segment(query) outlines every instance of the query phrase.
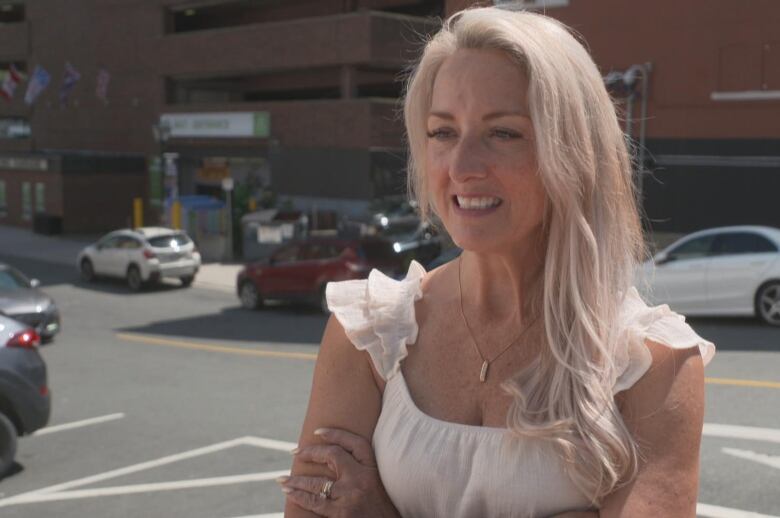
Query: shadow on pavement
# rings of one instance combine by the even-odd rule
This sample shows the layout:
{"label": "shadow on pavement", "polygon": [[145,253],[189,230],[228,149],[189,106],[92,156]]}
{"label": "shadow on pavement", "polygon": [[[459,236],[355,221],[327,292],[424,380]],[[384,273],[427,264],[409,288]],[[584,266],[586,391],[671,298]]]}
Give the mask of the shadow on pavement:
{"label": "shadow on pavement", "polygon": [[142,326],[131,327],[115,330],[121,332],[169,336],[181,339],[183,337],[213,341],[230,341],[269,342],[318,345],[328,318],[315,309],[302,306],[293,306],[281,305],[254,311],[238,307],[226,308],[215,314],[188,318],[161,321]]}

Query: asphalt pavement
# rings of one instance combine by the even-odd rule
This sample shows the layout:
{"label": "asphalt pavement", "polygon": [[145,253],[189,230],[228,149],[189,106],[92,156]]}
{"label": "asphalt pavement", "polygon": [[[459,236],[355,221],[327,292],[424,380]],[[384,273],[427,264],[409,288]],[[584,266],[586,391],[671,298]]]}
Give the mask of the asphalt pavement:
{"label": "asphalt pavement", "polygon": [[[54,407],[50,426],[41,433],[21,439],[15,470],[0,482],[0,516],[12,518],[153,517],[183,516],[200,518],[280,517],[284,499],[272,479],[289,469],[290,457],[305,411],[318,344],[326,319],[315,308],[280,306],[261,311],[242,310],[233,289],[234,273],[215,267],[212,284],[182,288],[173,283],[131,294],[121,281],[85,283],[79,279],[74,255],[87,240],[50,238],[0,226],[0,259],[39,279],[61,308],[64,329],[51,344],[41,348],[49,368]],[[703,438],[699,516],[717,518],[779,518],[780,510],[780,329],[768,328],[751,319],[698,319],[689,320],[695,330],[718,345],[718,353],[707,371],[705,430]]]}

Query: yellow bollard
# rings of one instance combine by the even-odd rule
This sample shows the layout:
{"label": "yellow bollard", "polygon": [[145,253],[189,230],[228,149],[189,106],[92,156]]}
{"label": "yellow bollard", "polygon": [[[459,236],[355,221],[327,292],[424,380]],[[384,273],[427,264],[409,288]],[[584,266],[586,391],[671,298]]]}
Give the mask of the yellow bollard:
{"label": "yellow bollard", "polygon": [[143,226],[143,199],[138,197],[133,199],[133,216],[134,228],[139,228]]}
{"label": "yellow bollard", "polygon": [[181,202],[177,200],[172,203],[172,212],[171,216],[172,226],[175,229],[181,229]]}
{"label": "yellow bollard", "polygon": [[257,206],[257,202],[255,198],[254,197],[250,197],[248,201],[248,209],[250,212],[254,212],[256,210]]}

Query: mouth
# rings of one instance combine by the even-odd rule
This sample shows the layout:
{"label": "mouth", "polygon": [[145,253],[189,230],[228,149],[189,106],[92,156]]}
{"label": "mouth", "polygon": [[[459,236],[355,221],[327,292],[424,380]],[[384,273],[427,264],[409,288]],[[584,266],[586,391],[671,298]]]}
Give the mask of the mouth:
{"label": "mouth", "polygon": [[474,211],[484,211],[497,208],[503,203],[503,199],[492,196],[477,196],[453,195],[452,198],[457,207],[463,210]]}

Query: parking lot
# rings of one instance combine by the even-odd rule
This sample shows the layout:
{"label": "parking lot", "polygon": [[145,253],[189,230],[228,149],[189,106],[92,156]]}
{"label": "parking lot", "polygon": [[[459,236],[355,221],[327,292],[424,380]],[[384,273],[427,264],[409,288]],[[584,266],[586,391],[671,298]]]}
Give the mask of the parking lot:
{"label": "parking lot", "polygon": [[[73,267],[37,260],[3,257],[40,280],[62,308],[63,330],[53,343],[41,349],[49,367],[54,409],[50,426],[32,437],[22,438],[14,472],[0,483],[0,514],[5,517],[162,517],[177,516],[222,518],[282,516],[283,497],[273,479],[286,472],[305,408],[318,341],[326,319],[313,308],[275,307],[258,313],[240,309],[236,295],[225,291],[169,286],[132,295],[121,283],[82,284]],[[780,331],[741,319],[694,319],[694,328],[719,346],[719,352],[707,372],[707,409],[703,443],[699,516],[726,517],[780,517],[780,416],[777,411],[780,390]]]}

